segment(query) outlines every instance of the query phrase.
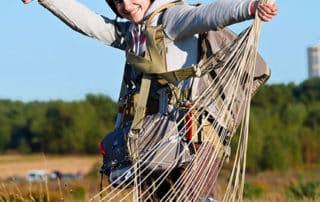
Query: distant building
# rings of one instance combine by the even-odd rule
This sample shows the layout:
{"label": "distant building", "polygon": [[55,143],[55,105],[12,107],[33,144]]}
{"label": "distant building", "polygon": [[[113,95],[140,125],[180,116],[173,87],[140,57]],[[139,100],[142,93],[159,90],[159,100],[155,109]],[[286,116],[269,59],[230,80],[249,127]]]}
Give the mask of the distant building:
{"label": "distant building", "polygon": [[320,41],[318,44],[308,47],[308,68],[309,78],[318,77],[320,76]]}

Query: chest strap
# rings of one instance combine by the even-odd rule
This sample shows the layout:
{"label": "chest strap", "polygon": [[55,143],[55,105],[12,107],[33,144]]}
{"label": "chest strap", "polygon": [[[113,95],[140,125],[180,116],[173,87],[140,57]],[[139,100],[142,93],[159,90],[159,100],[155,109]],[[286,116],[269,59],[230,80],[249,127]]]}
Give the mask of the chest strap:
{"label": "chest strap", "polygon": [[137,163],[139,158],[137,140],[138,142],[138,133],[142,127],[145,116],[146,110],[147,102],[149,95],[151,84],[151,74],[162,73],[167,71],[165,54],[166,55],[165,49],[164,38],[164,34],[162,25],[158,26],[150,26],[152,20],[157,14],[166,9],[177,4],[175,3],[166,4],[155,11],[150,17],[147,22],[146,27],[146,49],[145,56],[141,57],[134,54],[131,50],[127,50],[127,54],[126,55],[128,64],[140,70],[144,73],[143,76],[140,88],[138,103],[128,137],[127,145],[129,153],[133,161],[133,162]]}

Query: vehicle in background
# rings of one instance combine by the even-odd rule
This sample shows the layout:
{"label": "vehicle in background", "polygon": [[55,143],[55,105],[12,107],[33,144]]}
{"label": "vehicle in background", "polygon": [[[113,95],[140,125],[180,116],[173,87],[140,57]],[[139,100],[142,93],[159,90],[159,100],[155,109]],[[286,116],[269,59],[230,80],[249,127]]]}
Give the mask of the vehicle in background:
{"label": "vehicle in background", "polygon": [[63,175],[60,171],[56,170],[52,172],[51,172],[50,176],[50,180],[54,180],[59,179],[61,180]]}
{"label": "vehicle in background", "polygon": [[83,177],[82,173],[63,173],[58,170],[54,170],[53,172],[49,173],[43,170],[30,170],[27,175],[26,180],[29,182],[39,181],[50,180],[75,180],[82,179]]}
{"label": "vehicle in background", "polygon": [[30,170],[27,175],[27,178],[26,178],[28,182],[39,181],[43,181],[47,179],[48,173],[46,171],[42,170]]}
{"label": "vehicle in background", "polygon": [[82,176],[74,173],[67,173],[63,174],[61,179],[64,180],[75,180],[82,179]]}

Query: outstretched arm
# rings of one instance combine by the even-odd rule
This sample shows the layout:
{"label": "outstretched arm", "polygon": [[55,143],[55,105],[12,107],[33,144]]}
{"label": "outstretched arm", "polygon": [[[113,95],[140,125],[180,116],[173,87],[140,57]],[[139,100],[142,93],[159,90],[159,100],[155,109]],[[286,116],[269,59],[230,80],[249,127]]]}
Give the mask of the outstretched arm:
{"label": "outstretched arm", "polygon": [[183,5],[178,5],[168,9],[165,13],[163,18],[163,22],[167,36],[173,40],[177,38],[181,38],[187,36],[212,30],[218,30],[230,25],[247,20],[254,18],[256,9],[257,9],[259,17],[264,21],[268,21],[277,14],[278,8],[276,4],[261,4],[257,1],[247,0],[218,0],[208,4],[203,4],[199,6]]}
{"label": "outstretched arm", "polygon": [[[62,21],[71,28],[76,31],[87,36],[94,38],[106,44],[117,48],[124,49],[123,44],[120,43],[120,40],[115,30],[115,21],[100,15],[92,11],[80,3],[75,0],[38,0],[39,3]],[[22,0],[24,4],[28,4],[33,0]]]}

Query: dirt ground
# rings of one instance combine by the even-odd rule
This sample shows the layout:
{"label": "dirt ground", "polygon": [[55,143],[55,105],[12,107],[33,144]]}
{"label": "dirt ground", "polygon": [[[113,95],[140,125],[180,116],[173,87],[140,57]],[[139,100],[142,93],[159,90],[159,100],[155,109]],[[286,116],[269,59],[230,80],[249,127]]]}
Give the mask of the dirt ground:
{"label": "dirt ground", "polygon": [[78,155],[74,156],[71,155],[55,156],[43,154],[23,155],[13,154],[8,155],[0,155],[0,179],[5,179],[9,177],[15,176],[26,177],[29,170],[44,170],[49,173],[53,171],[57,170],[63,173],[74,173],[85,174],[97,163],[101,162],[101,155],[89,156],[82,156]]}

